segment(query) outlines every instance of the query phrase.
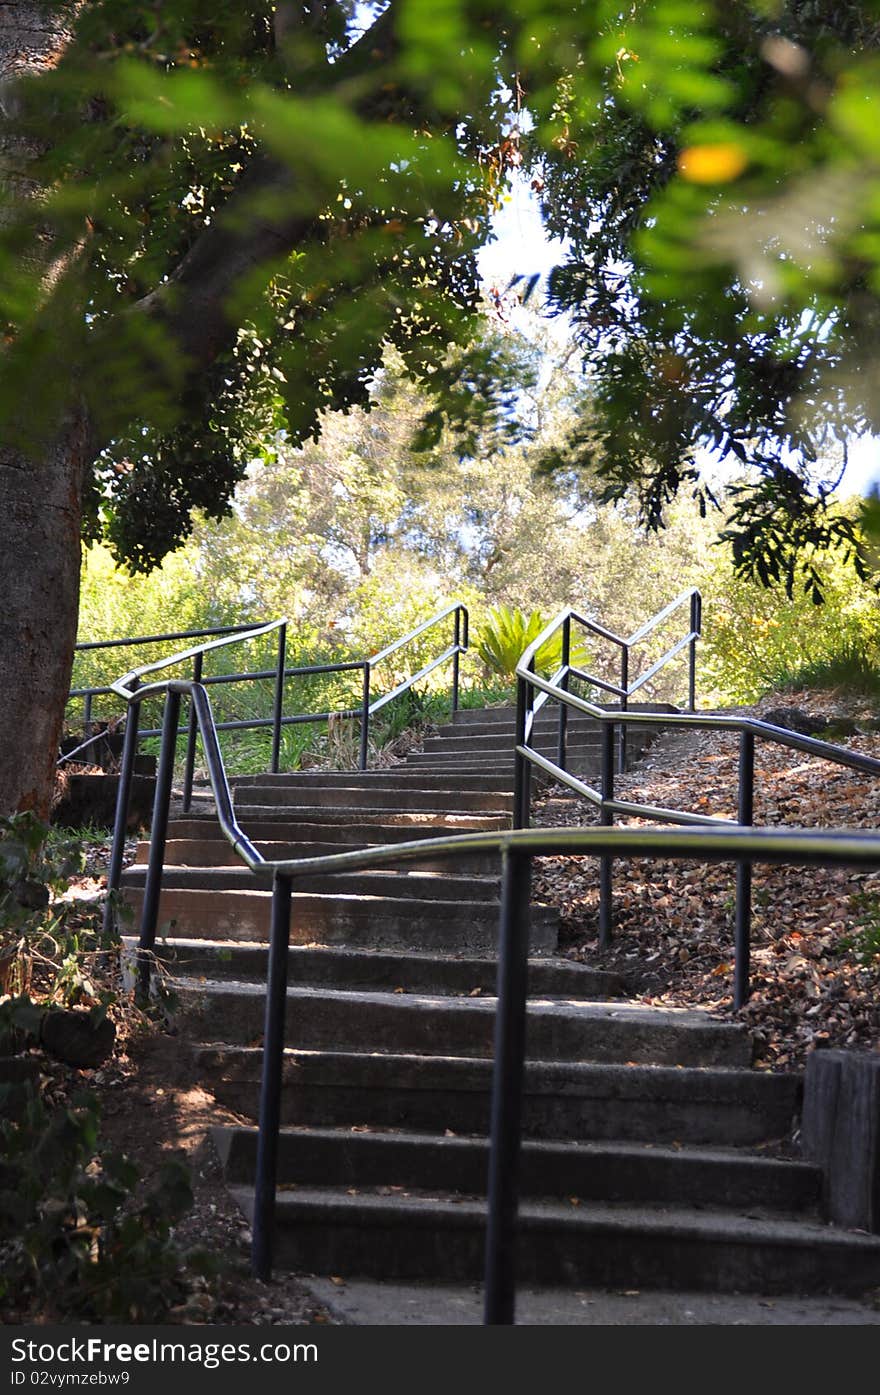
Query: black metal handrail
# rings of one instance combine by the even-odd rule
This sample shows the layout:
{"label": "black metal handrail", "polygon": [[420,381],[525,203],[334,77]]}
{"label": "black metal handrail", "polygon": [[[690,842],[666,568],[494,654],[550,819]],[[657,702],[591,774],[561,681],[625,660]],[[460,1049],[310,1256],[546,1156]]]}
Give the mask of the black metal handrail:
{"label": "black metal handrail", "polygon": [[[169,737],[164,718],[162,727],[148,733],[140,729],[140,706],[145,697],[184,689],[171,683],[143,685],[144,677],[193,659],[192,683],[201,691],[212,682],[230,682],[245,678],[275,677],[273,717],[215,723],[212,712],[210,724],[215,744],[218,731],[272,726],[270,771],[278,773],[282,727],[289,724],[326,721],[332,716],[361,719],[358,769],[367,769],[370,717],[440,666],[452,659],[452,709],[459,707],[460,654],[467,651],[469,640],[469,619],[467,607],[455,601],[370,658],[289,668],[285,666],[287,621],[282,618],[250,629],[236,627],[221,637],[130,670],[107,688],[126,703],[127,711],[113,839],[107,882],[108,895],[105,923],[109,930],[113,915],[113,900],[120,887],[132,776],[138,741],[145,735],[161,736],[158,778],[166,743],[171,740],[169,772],[173,767],[179,730]],[[324,713],[283,714],[284,681],[288,677],[355,671],[362,672],[362,705]],[[371,701],[371,675],[376,666],[448,617],[453,616],[453,641],[443,652],[389,692]],[[204,654],[231,644],[249,641],[277,629],[279,634],[277,668],[243,675],[203,676]],[[187,813],[191,806],[198,725],[196,702],[192,699],[187,730],[187,745],[182,792],[182,809]]]}
{"label": "black metal handrail", "polygon": [[[694,587],[683,592],[628,637],[620,636],[570,607],[559,613],[542,632],[542,637],[562,629],[561,652],[561,666],[554,677],[566,691],[571,678],[576,678],[618,698],[621,710],[626,712],[630,699],[682,651],[688,649],[688,710],[693,711],[695,707],[696,677],[696,646],[701,634],[702,618],[702,598],[699,589]],[[620,683],[614,683],[570,664],[572,622],[589,633],[616,645],[620,651]],[[687,602],[689,609],[689,630],[632,683],[629,678],[631,651],[658,628]],[[622,773],[626,767],[626,726],[621,724],[618,747],[618,768]],[[560,751],[564,750],[565,730],[565,715],[561,708],[559,732]],[[529,647],[526,653],[536,652],[542,641]]]}
{"label": "black metal handrail", "polygon": [[[280,728],[282,724],[280,701],[286,650],[286,618],[256,624],[215,627],[99,641],[85,641],[75,646],[77,652],[130,647],[182,639],[211,637],[209,642],[180,651],[131,670],[113,684],[71,689],[67,700],[82,697],[84,701],[83,721],[84,740],[72,750],[62,754],[56,763],[58,767],[75,760],[85,751],[105,738],[106,730],[92,733],[93,697],[101,695],[123,696],[131,685],[137,686],[145,675],[193,659],[193,680],[209,682],[238,681],[271,677],[277,682],[273,718],[226,724],[228,729],[248,728],[252,726],[273,726],[272,767],[276,771],[280,746]],[[216,649],[247,642],[275,630],[279,631],[278,658],[275,668],[259,672],[203,677],[202,668],[205,654]],[[190,721],[183,797],[188,808],[191,796],[195,755],[195,731]],[[162,729],[141,729],[136,735],[141,739],[160,735]]]}
{"label": "black metal handrail", "polygon": [[[486,1253],[485,1322],[493,1324],[512,1324],[515,1311],[515,1256],[528,979],[531,858],[537,855],[558,854],[679,857],[701,861],[733,860],[750,867],[753,862],[846,865],[880,868],[880,837],[875,833],[765,829],[726,825],[692,828],[619,828],[611,827],[528,829],[460,834],[310,858],[269,860],[261,855],[237,822],[207,691],[201,683],[168,679],[130,692],[128,701],[136,709],[144,698],[165,693],[165,707],[147,875],[144,889],[138,955],[138,978],[142,989],[148,986],[154,954],[177,731],[182,698],[189,696],[201,738],[221,832],[250,869],[273,872],[273,883],[253,1229],[253,1269],[263,1279],[271,1274],[293,880],[315,875],[394,866],[425,858],[496,850],[502,861],[499,955],[492,1092]],[[124,827],[134,747],[126,740],[116,825]],[[800,748],[810,738],[797,738],[790,743]]]}
{"label": "black metal handrail", "polygon": [[[536,654],[562,626],[564,635],[573,613],[566,609],[551,622],[524,652],[517,667],[517,700],[515,726],[514,827],[528,827],[530,804],[530,769],[532,765],[597,806],[600,824],[613,827],[615,815],[647,818],[666,823],[724,828],[752,826],[754,813],[754,758],[756,737],[866,773],[880,775],[880,760],[750,717],[689,713],[658,713],[611,711],[569,692],[563,682],[572,671],[565,663],[548,681],[535,672]],[[614,737],[616,728],[625,731],[627,725],[692,728],[740,733],[736,821],[614,798]],[[596,719],[600,733],[600,788],[596,788],[566,770],[566,713],[572,709]],[[734,1006],[741,1007],[750,994],[751,868],[747,862],[736,862]],[[531,745],[535,714],[550,700],[558,702],[560,715],[557,761],[550,760]],[[600,858],[599,913],[599,941],[606,948],[612,938],[612,856]],[[655,619],[664,619],[670,608]]]}
{"label": "black metal handrail", "polygon": [[[94,649],[143,644],[178,638],[225,636],[135,668],[108,686],[72,689],[69,697],[84,697],[84,741],[58,759],[58,765],[74,760],[106,734],[103,730],[92,735],[92,697],[112,693],[127,700],[146,675],[193,660],[192,680],[208,685],[275,679],[273,716],[224,721],[214,724],[217,731],[272,729],[270,771],[277,774],[280,762],[281,732],[284,726],[325,722],[333,718],[360,720],[358,770],[367,769],[371,717],[442,665],[452,660],[452,711],[458,710],[460,683],[460,655],[468,650],[469,622],[467,606],[454,602],[369,658],[292,667],[285,666],[287,622],[284,618],[253,627],[239,626],[85,643],[76,648]],[[283,715],[284,684],[288,679],[360,671],[362,700],[356,707]],[[452,642],[417,672],[377,698],[371,698],[372,674],[386,659],[450,616],[454,618]],[[230,644],[246,642],[277,629],[279,634],[277,663],[273,669],[214,675],[203,674],[204,654]],[[182,805],[186,812],[191,804],[197,738],[193,715],[181,733],[187,736]],[[161,736],[161,728],[139,729],[138,739]]]}
{"label": "black metal handrail", "polygon": [[[105,640],[81,641],[75,645],[75,653],[121,648],[131,648],[151,644],[162,643],[186,639],[241,635],[260,628],[265,622],[260,621],[243,624],[200,628],[149,635],[132,636]],[[114,690],[109,686],[94,685],[70,689],[68,700],[83,698],[83,742],[73,750],[63,753],[57,762],[58,766],[73,760],[93,744],[102,740],[107,732],[102,730],[92,736],[93,698],[111,694]],[[265,677],[274,676],[274,669],[264,673],[246,675],[252,677]],[[158,735],[159,731],[141,730],[141,737]],[[244,677],[245,675],[234,675],[229,677]]]}

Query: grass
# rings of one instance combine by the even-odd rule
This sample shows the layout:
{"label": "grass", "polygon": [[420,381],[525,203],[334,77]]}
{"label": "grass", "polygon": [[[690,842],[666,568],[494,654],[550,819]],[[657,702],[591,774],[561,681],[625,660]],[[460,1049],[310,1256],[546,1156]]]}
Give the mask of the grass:
{"label": "grass", "polygon": [[[357,768],[360,743],[360,721],[355,717],[282,726],[279,768],[289,771],[310,767],[343,770]],[[451,719],[451,695],[449,691],[422,691],[411,688],[376,714],[370,722],[369,763],[374,763],[381,753],[407,733],[416,733]],[[272,733],[269,727],[219,732],[224,762],[230,775],[263,773],[270,768]],[[215,721],[270,717],[273,697],[268,686],[261,691],[255,687],[224,696],[224,704],[213,703]],[[475,681],[460,686],[459,705],[465,710],[513,700],[513,690],[504,682],[490,678],[487,682]],[[334,706],[357,708],[357,699],[350,693],[331,693],[318,692],[305,710],[323,710],[313,702],[316,697],[327,711]],[[179,737],[175,764],[177,778],[182,779],[187,738]],[[140,743],[141,752],[158,755],[159,738],[149,738]],[[285,715],[294,715],[303,709],[287,699]],[[199,743],[196,750],[196,770],[205,768]]]}
{"label": "grass", "polygon": [[844,640],[834,653],[781,671],[773,686],[782,691],[797,691],[812,688],[834,691],[865,697],[880,698],[880,665],[876,648],[858,640]]}

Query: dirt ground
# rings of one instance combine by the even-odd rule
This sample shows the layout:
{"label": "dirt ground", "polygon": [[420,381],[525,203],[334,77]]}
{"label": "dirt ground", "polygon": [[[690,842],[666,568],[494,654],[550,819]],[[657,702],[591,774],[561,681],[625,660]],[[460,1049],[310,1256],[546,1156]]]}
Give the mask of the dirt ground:
{"label": "dirt ground", "polygon": [[[756,865],[753,875],[752,994],[738,1014],[732,1006],[734,866],[668,860],[633,859],[614,863],[614,940],[606,951],[598,945],[598,861],[592,858],[564,856],[537,860],[534,879],[536,897],[560,908],[562,952],[573,959],[623,971],[633,995],[646,1002],[682,1006],[700,1005],[744,1022],[753,1030],[758,1068],[787,1070],[801,1067],[810,1050],[833,1047],[878,1049],[880,1039],[880,872],[835,868]],[[876,829],[880,820],[880,779],[768,742],[756,742],[755,824],[767,826]],[[616,796],[632,801],[736,819],[737,734],[680,730],[660,736],[635,770],[616,779]],[[595,823],[595,807],[554,785],[541,796],[533,820],[538,825]],[[768,699],[749,711],[757,716],[784,703],[815,715],[852,716],[832,693],[801,693]],[[855,734],[828,738],[868,755],[880,757],[880,735],[866,717]],[[632,818],[631,827],[650,822]]]}
{"label": "dirt ground", "polygon": [[279,1272],[270,1284],[259,1281],[250,1272],[250,1228],[224,1186],[221,1169],[208,1132],[212,1125],[242,1122],[195,1082],[191,1053],[184,1039],[150,1024],[135,1030],[120,1052],[100,1070],[85,1082],[100,1093],[102,1115],[101,1142],[106,1146],[124,1151],[138,1167],[143,1183],[148,1183],[166,1157],[175,1154],[188,1164],[195,1201],[174,1234],[182,1250],[198,1247],[208,1250],[219,1262],[220,1277],[207,1281],[197,1274],[190,1275],[191,1290],[185,1303],[169,1312],[169,1322],[241,1325],[299,1325],[337,1321],[323,1305],[317,1303],[295,1276]]}

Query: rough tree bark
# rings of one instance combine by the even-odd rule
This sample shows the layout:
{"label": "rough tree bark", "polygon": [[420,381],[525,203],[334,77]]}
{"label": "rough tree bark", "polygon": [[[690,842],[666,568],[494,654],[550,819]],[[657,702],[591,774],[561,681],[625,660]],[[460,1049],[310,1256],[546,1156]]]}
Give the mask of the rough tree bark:
{"label": "rough tree bark", "polygon": [[[87,434],[84,415],[73,407],[35,460],[0,441],[0,732],[0,814],[31,808],[44,818],[48,813],[63,712],[58,696],[68,691],[77,623],[81,504]],[[33,0],[0,0],[0,174],[28,153],[6,124],[15,114],[15,83],[21,75],[38,73],[55,64],[70,36],[65,23]],[[38,410],[37,404],[22,404],[28,410]]]}
{"label": "rough tree bark", "polygon": [[0,726],[0,813],[31,809],[45,819],[49,809],[66,696],[69,686],[77,624],[80,560],[81,498],[86,456],[87,431],[81,413],[72,412],[50,446],[34,461],[0,445],[0,554],[4,589],[0,602],[0,700],[3,710]]}

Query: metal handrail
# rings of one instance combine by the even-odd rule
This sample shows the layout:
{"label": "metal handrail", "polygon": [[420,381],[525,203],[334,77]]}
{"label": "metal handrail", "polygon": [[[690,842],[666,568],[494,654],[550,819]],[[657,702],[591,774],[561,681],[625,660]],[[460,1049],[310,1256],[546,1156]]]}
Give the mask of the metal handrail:
{"label": "metal handrail", "polygon": [[287,617],[282,617],[257,627],[210,641],[202,645],[188,648],[131,670],[109,685],[112,691],[127,701],[132,697],[134,692],[141,684],[141,680],[148,674],[158,672],[164,669],[230,645],[249,641],[267,633],[286,627]]}
{"label": "metal handrail", "polygon": [[[592,854],[604,861],[612,855],[681,857],[701,861],[732,860],[750,869],[753,861],[880,867],[880,839],[875,832],[760,830],[741,825],[699,829],[572,827],[473,832],[309,858],[268,860],[263,857],[237,823],[207,690],[197,682],[171,679],[131,691],[116,822],[116,836],[124,837],[137,725],[136,714],[142,700],[165,691],[165,711],[138,950],[138,978],[142,989],[148,986],[154,953],[180,705],[188,695],[203,745],[221,832],[250,869],[273,872],[273,883],[253,1228],[253,1269],[264,1280],[271,1275],[293,879],[402,864],[421,858],[496,851],[502,859],[498,978],[492,1092],[485,1286],[485,1322],[493,1324],[512,1324],[515,1310],[515,1251],[525,1052],[531,858],[549,853]],[[829,748],[827,743],[785,732],[786,743],[800,749]],[[872,759],[847,752],[848,764],[861,768]],[[690,717],[684,723],[706,725],[705,720]],[[599,710],[611,732],[613,718]],[[736,719],[721,719],[725,729],[734,726]],[[757,722],[752,725],[775,732],[769,724]]]}
{"label": "metal handrail", "polygon": [[[226,636],[176,653],[131,670],[107,686],[72,690],[70,696],[81,696],[85,699],[84,742],[59,758],[57,765],[66,763],[103,738],[104,731],[91,735],[91,700],[94,695],[113,693],[127,702],[146,675],[193,660],[193,680],[205,685],[275,678],[273,717],[215,722],[215,730],[244,730],[272,728],[270,771],[277,774],[280,761],[281,729],[285,726],[328,721],[331,717],[360,719],[359,770],[368,768],[370,718],[443,664],[452,661],[452,711],[457,711],[459,699],[460,655],[467,651],[469,640],[469,610],[460,602],[454,602],[369,658],[294,667],[285,667],[287,619],[283,618],[251,627],[244,626],[86,643],[77,648],[117,647],[173,639],[219,634]],[[286,679],[323,674],[334,674],[360,670],[362,677],[362,693],[359,705],[325,712],[309,712],[283,716],[283,690]],[[443,652],[390,691],[375,698],[371,697],[372,671],[387,658],[450,616],[454,616],[453,639]],[[275,630],[279,632],[278,660],[275,668],[236,674],[203,675],[204,654],[234,643],[246,642]],[[194,775],[196,731],[192,714],[187,731],[187,749],[183,786],[183,810],[190,808]],[[161,728],[139,730],[139,738],[160,736]]]}
{"label": "metal handrail", "polygon": [[[530,769],[532,765],[597,806],[600,824],[613,827],[615,815],[648,818],[659,822],[724,829],[752,825],[754,807],[754,754],[756,737],[865,773],[880,775],[880,760],[751,717],[688,713],[656,713],[611,711],[569,692],[564,681],[571,668],[560,669],[549,681],[534,671],[536,653],[563,626],[570,624],[571,611],[562,611],[524,652],[516,670],[517,690],[514,785],[514,826],[528,827],[530,804]],[[614,731],[625,731],[628,725],[689,728],[739,732],[740,742],[736,820],[618,799],[614,795]],[[570,708],[598,721],[601,741],[600,784],[598,790],[566,770],[565,716]],[[740,859],[736,868],[734,1006],[741,1007],[750,993],[751,867]],[[556,763],[531,746],[535,712],[551,698],[560,705],[560,735]],[[600,859],[599,912],[599,941],[606,948],[612,938],[612,856],[606,855]]]}
{"label": "metal handrail", "polygon": [[[685,648],[689,648],[688,683],[688,710],[693,711],[695,707],[696,669],[696,644],[701,635],[702,617],[702,597],[698,588],[694,587],[683,592],[628,637],[623,637],[569,607],[557,614],[526,650],[520,660],[521,664],[533,660],[545,643],[562,627],[562,664],[554,678],[567,690],[570,677],[577,678],[619,698],[622,712],[627,710],[629,699]],[[617,646],[620,650],[620,683],[614,683],[570,664],[572,621],[588,632]],[[689,606],[689,631],[633,682],[629,681],[630,654],[632,649],[656,629],[686,602]],[[622,726],[619,733],[618,768],[622,773],[626,767],[626,727]],[[565,717],[560,713],[560,754],[564,746]]]}

